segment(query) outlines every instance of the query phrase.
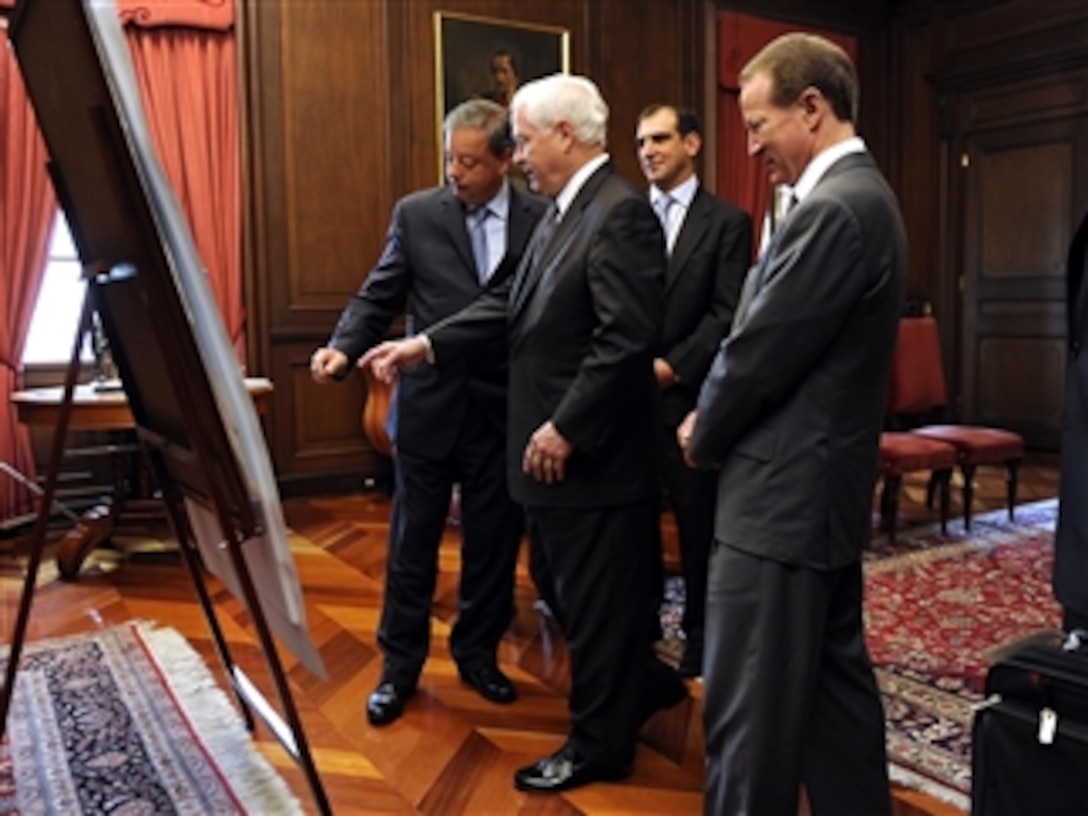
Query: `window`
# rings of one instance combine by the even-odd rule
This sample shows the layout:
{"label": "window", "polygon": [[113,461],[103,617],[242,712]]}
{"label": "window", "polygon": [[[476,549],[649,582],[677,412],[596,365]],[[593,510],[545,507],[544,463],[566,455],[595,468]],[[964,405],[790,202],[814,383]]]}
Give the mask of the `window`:
{"label": "window", "polygon": [[[71,359],[72,347],[82,310],[86,289],[82,274],[82,267],[63,213],[58,211],[52,228],[45,271],[30,324],[22,358],[23,364],[66,363]],[[93,360],[89,344],[84,342],[80,357],[85,361]]]}

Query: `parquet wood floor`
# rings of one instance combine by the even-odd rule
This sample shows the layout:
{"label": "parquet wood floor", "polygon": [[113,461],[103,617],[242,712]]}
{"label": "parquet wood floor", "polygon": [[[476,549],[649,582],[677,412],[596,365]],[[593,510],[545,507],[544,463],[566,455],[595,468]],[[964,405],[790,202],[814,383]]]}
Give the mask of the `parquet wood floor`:
{"label": "parquet wood floor", "polygon": [[[620,784],[600,784],[559,796],[526,795],[514,791],[510,779],[514,769],[559,747],[566,732],[567,658],[564,645],[549,621],[533,609],[535,595],[523,562],[518,572],[517,614],[501,650],[500,663],[520,687],[520,701],[507,707],[487,703],[459,681],[446,641],[454,612],[458,561],[455,531],[450,531],[440,554],[440,574],[433,615],[431,652],[417,693],[398,722],[380,729],[368,725],[362,708],[382,669],[375,635],[380,607],[389,503],[380,492],[296,500],[284,503],[312,634],[330,674],[323,682],[282,653],[307,736],[334,813],[346,816],[383,813],[460,814],[521,814],[525,816],[575,816],[579,814],[701,814],[702,734],[699,719],[701,685],[691,682],[691,700],[657,715],[645,727],[632,778]],[[129,555],[112,571],[90,570],[74,583],[51,582],[36,590],[28,639],[79,632],[136,618],[151,619],[180,630],[226,683],[185,570],[173,555]],[[237,664],[274,701],[270,683],[242,605],[213,580],[220,621]],[[314,808],[303,776],[265,727],[259,725],[254,737],[260,749],[281,772],[310,813]],[[9,639],[21,588],[15,555],[0,556],[0,638]],[[1053,457],[1036,457],[1023,467],[1021,497],[1024,502],[1056,495],[1057,473]],[[896,816],[962,816],[958,810],[916,792],[895,788]],[[936,515],[924,507],[924,482],[908,481],[901,504],[901,528],[932,522]],[[979,475],[975,511],[1002,506],[1005,497],[1002,473],[983,470]]]}

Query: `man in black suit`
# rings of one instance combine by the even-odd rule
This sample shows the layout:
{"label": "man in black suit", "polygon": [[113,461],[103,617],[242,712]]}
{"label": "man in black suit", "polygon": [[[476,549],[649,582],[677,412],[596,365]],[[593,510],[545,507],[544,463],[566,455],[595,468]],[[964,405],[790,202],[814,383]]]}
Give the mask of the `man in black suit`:
{"label": "man in black suit", "polygon": [[798,201],[745,281],[731,334],[722,345],[700,392],[696,411],[679,427],[679,440],[693,464],[720,468],[715,536],[708,576],[704,717],[707,748],[706,813],[794,816],[803,783],[814,815],[887,816],[891,813],[882,704],[863,637],[861,553],[870,536],[872,498],[892,350],[905,295],[906,237],[895,197],[855,132],[858,82],[850,57],[823,37],[792,33],[770,43],[740,71],[740,105],[751,154],[766,166],[771,182],[790,184]]}
{"label": "man in black suit", "polygon": [[1088,267],[1088,213],[1082,220],[1070,246],[1067,262],[1067,335],[1068,357],[1061,447],[1059,515],[1055,540],[1055,559],[1053,571],[1054,592],[1063,609],[1063,629],[1068,632],[1083,630],[1085,634],[1077,635],[1082,640],[1088,640],[1088,351],[1088,286],[1084,280]]}
{"label": "man in black suit", "polygon": [[[522,510],[509,498],[504,467],[506,412],[507,350],[502,341],[444,369],[420,369],[406,374],[397,386],[392,413],[395,483],[384,601],[378,637],[384,656],[382,680],[367,702],[368,719],[377,726],[399,717],[406,699],[413,694],[429,648],[430,609],[436,581],[436,559],[454,483],[460,483],[462,558],[458,617],[450,636],[451,650],[462,678],[490,701],[504,703],[516,699],[516,688],[496,665],[496,648],[512,617],[514,568],[524,522]],[[327,346],[313,353],[312,374],[319,383],[344,375],[365,351],[380,342],[392,321],[408,306],[408,333],[423,330],[472,302],[484,290],[502,286],[512,274],[545,205],[539,198],[519,191],[506,180],[513,147],[506,110],[492,101],[470,100],[452,110],[445,123],[447,185],[408,195],[395,206],[384,253],[344,311]]]}
{"label": "man in black suit", "polygon": [[511,103],[518,163],[534,189],[553,200],[513,281],[509,296],[489,290],[470,308],[419,337],[385,345],[366,357],[379,378],[427,358],[439,369],[508,335],[511,358],[508,442],[508,479],[514,498],[526,507],[532,541],[551,576],[558,616],[571,654],[570,734],[559,751],[515,773],[515,786],[526,791],[557,792],[600,780],[624,778],[630,771],[639,726],[656,710],[682,701],[687,691],[678,675],[656,658],[644,615],[658,540],[659,488],[653,446],[659,408],[651,364],[662,319],[665,267],[662,229],[645,197],[615,171],[605,150],[608,109],[594,84],[583,77],[556,75],[522,85]]}
{"label": "man in black suit", "polygon": [[703,144],[698,120],[693,112],[665,105],[653,105],[642,111],[637,125],[636,144],[642,169],[651,186],[649,196],[666,234],[668,260],[664,323],[653,367],[662,398],[662,421],[658,426],[660,475],[677,524],[685,597],[682,628],[687,643],[679,666],[681,676],[701,676],[702,668],[707,564],[714,528],[716,473],[688,468],[676,440],[676,427],[695,406],[700,386],[723,338],[728,334],[743,281],[751,261],[751,220],[748,214],[702,189],[693,166]]}

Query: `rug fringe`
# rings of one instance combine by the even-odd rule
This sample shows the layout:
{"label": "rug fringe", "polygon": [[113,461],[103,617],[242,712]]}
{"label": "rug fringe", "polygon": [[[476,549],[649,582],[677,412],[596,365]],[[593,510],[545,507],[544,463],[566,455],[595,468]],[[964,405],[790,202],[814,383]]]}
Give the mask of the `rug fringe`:
{"label": "rug fringe", "polygon": [[913,790],[919,791],[958,808],[966,813],[970,810],[971,802],[970,797],[958,791],[929,778],[921,775],[895,763],[889,762],[888,766],[889,776],[891,780]]}
{"label": "rug fringe", "polygon": [[264,815],[302,816],[304,810],[285,782],[268,761],[252,744],[252,738],[230,698],[217,683],[202,658],[177,630],[147,621],[135,622],[136,630],[147,646],[149,653],[160,667],[162,676],[171,688],[178,705],[192,725],[194,731],[223,773],[223,778],[250,813]]}

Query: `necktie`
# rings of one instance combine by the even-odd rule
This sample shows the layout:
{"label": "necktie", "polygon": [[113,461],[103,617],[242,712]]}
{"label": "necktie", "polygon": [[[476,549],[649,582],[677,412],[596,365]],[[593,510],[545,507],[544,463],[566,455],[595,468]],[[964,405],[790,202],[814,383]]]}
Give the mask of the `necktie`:
{"label": "necktie", "polygon": [[491,271],[486,230],[486,223],[491,211],[485,206],[470,212],[470,238],[479,282],[484,285],[490,276]]}
{"label": "necktie", "polygon": [[781,229],[796,206],[800,202],[795,193],[791,192],[783,209],[779,196],[781,194],[777,190],[765,213],[762,226],[758,258],[762,261],[773,239]]}
{"label": "necktie", "polygon": [[662,194],[657,200],[656,207],[659,218],[661,222],[666,241],[666,246],[667,252],[671,253],[673,242],[673,220],[676,208],[677,200],[669,194]]}
{"label": "necktie", "polygon": [[541,259],[554,234],[559,221],[559,212],[554,200],[546,210],[535,228],[532,238],[519,266],[519,272],[511,296],[511,303],[514,311],[519,311],[529,298],[539,295],[536,285],[542,273]]}
{"label": "necktie", "polygon": [[545,212],[537,226],[536,231],[531,242],[531,259],[534,264],[550,240],[558,223],[558,209],[553,201]]}

